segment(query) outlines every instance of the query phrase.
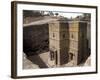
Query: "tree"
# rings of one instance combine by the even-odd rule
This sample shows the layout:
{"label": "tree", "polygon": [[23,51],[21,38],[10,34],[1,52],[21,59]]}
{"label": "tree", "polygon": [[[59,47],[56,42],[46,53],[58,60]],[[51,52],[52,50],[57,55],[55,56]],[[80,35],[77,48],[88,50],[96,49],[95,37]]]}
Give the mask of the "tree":
{"label": "tree", "polygon": [[49,11],[49,14],[52,16],[54,16],[54,13],[51,11]]}
{"label": "tree", "polygon": [[91,14],[87,13],[84,13],[83,15],[83,19],[81,20],[90,21],[91,17]]}
{"label": "tree", "polygon": [[56,13],[54,14],[57,16],[60,14]]}

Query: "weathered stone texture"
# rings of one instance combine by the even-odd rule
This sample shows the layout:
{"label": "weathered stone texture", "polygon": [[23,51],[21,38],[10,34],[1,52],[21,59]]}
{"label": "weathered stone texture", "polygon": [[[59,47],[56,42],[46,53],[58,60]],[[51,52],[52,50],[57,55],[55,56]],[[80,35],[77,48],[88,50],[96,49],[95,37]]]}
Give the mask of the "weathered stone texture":
{"label": "weathered stone texture", "polygon": [[[62,22],[64,21],[52,21],[54,22],[50,22],[49,25],[49,46],[50,50],[54,52],[54,56],[56,55],[55,59],[53,60],[57,60],[55,65],[59,65],[57,66],[67,63],[67,62],[72,60],[74,61],[74,65],[77,65],[83,61],[81,60],[84,60],[87,55],[87,48],[88,50],[87,43],[87,24],[86,22],[74,21],[64,22],[66,21]],[[55,52],[56,50],[56,54]]]}

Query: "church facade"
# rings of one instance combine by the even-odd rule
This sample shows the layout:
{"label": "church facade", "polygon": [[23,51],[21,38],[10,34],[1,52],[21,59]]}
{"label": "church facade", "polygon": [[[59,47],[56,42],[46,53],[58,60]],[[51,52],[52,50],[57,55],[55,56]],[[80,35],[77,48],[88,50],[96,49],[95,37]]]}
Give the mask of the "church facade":
{"label": "church facade", "polygon": [[59,20],[55,20],[57,21],[53,21],[49,22],[49,46],[50,54],[49,52],[50,57],[48,63],[51,66],[60,66],[64,64],[66,64],[71,61],[73,61],[73,64],[76,65],[80,64],[85,58],[88,52],[87,37],[87,22],[83,21],[73,21]]}

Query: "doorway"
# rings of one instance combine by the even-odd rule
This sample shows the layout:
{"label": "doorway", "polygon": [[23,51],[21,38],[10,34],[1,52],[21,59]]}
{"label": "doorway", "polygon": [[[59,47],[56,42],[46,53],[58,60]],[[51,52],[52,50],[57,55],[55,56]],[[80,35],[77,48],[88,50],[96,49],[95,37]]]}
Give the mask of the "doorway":
{"label": "doorway", "polygon": [[73,55],[74,57],[73,53],[69,53],[69,61],[73,60]]}

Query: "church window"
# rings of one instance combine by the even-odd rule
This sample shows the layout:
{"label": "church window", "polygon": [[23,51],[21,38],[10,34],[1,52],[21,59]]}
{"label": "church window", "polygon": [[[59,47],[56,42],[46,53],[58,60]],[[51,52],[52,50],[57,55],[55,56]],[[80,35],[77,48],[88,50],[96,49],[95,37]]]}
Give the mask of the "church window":
{"label": "church window", "polygon": [[63,34],[63,38],[65,38],[65,34]]}
{"label": "church window", "polygon": [[74,37],[72,33],[71,38],[75,38]]}
{"label": "church window", "polygon": [[55,34],[53,32],[53,37],[55,37]]}

